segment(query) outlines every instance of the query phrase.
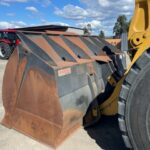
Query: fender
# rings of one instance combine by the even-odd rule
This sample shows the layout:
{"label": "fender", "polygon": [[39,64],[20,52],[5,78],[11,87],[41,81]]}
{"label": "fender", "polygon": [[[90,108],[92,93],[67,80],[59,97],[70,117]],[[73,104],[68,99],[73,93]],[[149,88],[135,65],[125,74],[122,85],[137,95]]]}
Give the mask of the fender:
{"label": "fender", "polygon": [[11,44],[11,41],[7,39],[0,39],[0,42],[3,42],[7,44]]}

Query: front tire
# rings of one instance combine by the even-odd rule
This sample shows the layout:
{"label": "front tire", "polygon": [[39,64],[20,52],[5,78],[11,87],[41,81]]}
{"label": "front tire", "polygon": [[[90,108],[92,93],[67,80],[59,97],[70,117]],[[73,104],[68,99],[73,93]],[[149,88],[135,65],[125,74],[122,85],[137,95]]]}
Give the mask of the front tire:
{"label": "front tire", "polygon": [[143,53],[140,57],[135,63],[130,70],[122,86],[122,89],[120,94],[119,105],[119,125],[122,132],[122,135],[126,145],[128,148],[138,150],[150,150],[150,49],[147,50],[147,51]]}
{"label": "front tire", "polygon": [[5,60],[9,58],[12,53],[12,49],[7,43],[1,42],[0,43],[0,59],[1,59]]}

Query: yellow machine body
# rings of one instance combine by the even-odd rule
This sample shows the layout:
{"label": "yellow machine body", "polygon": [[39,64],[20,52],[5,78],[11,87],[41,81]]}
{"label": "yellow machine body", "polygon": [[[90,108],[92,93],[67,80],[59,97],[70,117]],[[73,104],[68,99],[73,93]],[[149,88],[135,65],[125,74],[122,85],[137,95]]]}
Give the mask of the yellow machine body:
{"label": "yellow machine body", "polygon": [[112,115],[117,114],[118,110],[118,99],[121,87],[123,82],[126,75],[130,70],[132,66],[140,56],[144,53],[147,48],[149,48],[150,42],[149,43],[150,39],[150,0],[136,0],[135,3],[135,8],[133,17],[131,23],[128,35],[128,39],[130,47],[135,50],[136,50],[136,52],[134,56],[130,65],[129,65],[127,70],[124,76],[117,84],[115,90],[108,100],[105,101],[100,107],[102,114],[107,115]]}

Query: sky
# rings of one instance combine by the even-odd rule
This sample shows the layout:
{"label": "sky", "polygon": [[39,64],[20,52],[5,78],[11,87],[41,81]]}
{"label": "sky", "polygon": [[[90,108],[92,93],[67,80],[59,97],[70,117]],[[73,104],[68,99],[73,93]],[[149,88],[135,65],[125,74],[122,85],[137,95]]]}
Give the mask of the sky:
{"label": "sky", "polygon": [[117,18],[120,15],[126,15],[129,20],[133,14],[134,6],[134,0],[0,0],[0,28],[9,28],[29,26],[43,25],[54,24],[64,25],[83,28],[84,27],[88,24],[91,24],[93,32],[93,34],[99,34],[100,30],[103,30],[105,33],[105,35],[109,36],[113,35],[113,28]]}

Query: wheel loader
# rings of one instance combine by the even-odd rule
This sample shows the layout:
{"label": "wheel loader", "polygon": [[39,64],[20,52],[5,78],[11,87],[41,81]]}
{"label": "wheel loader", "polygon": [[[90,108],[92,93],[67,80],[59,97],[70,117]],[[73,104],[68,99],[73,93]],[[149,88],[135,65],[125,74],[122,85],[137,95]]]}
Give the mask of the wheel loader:
{"label": "wheel loader", "polygon": [[45,144],[56,147],[60,144],[74,131],[81,126],[89,127],[99,121],[101,115],[112,116],[118,114],[119,125],[125,143],[128,148],[138,150],[150,150],[150,144],[150,70],[150,0],[135,0],[135,10],[128,35],[128,40],[132,55],[132,62],[125,71],[122,61],[123,53],[119,50],[112,46],[104,40],[96,36],[83,36],[71,33],[56,32],[50,31],[41,32],[29,31],[19,31],[16,33],[21,42],[16,48],[10,58],[6,67],[3,83],[2,95],[3,99],[3,103],[5,110],[5,115],[1,123],[9,128],[12,128]]}

